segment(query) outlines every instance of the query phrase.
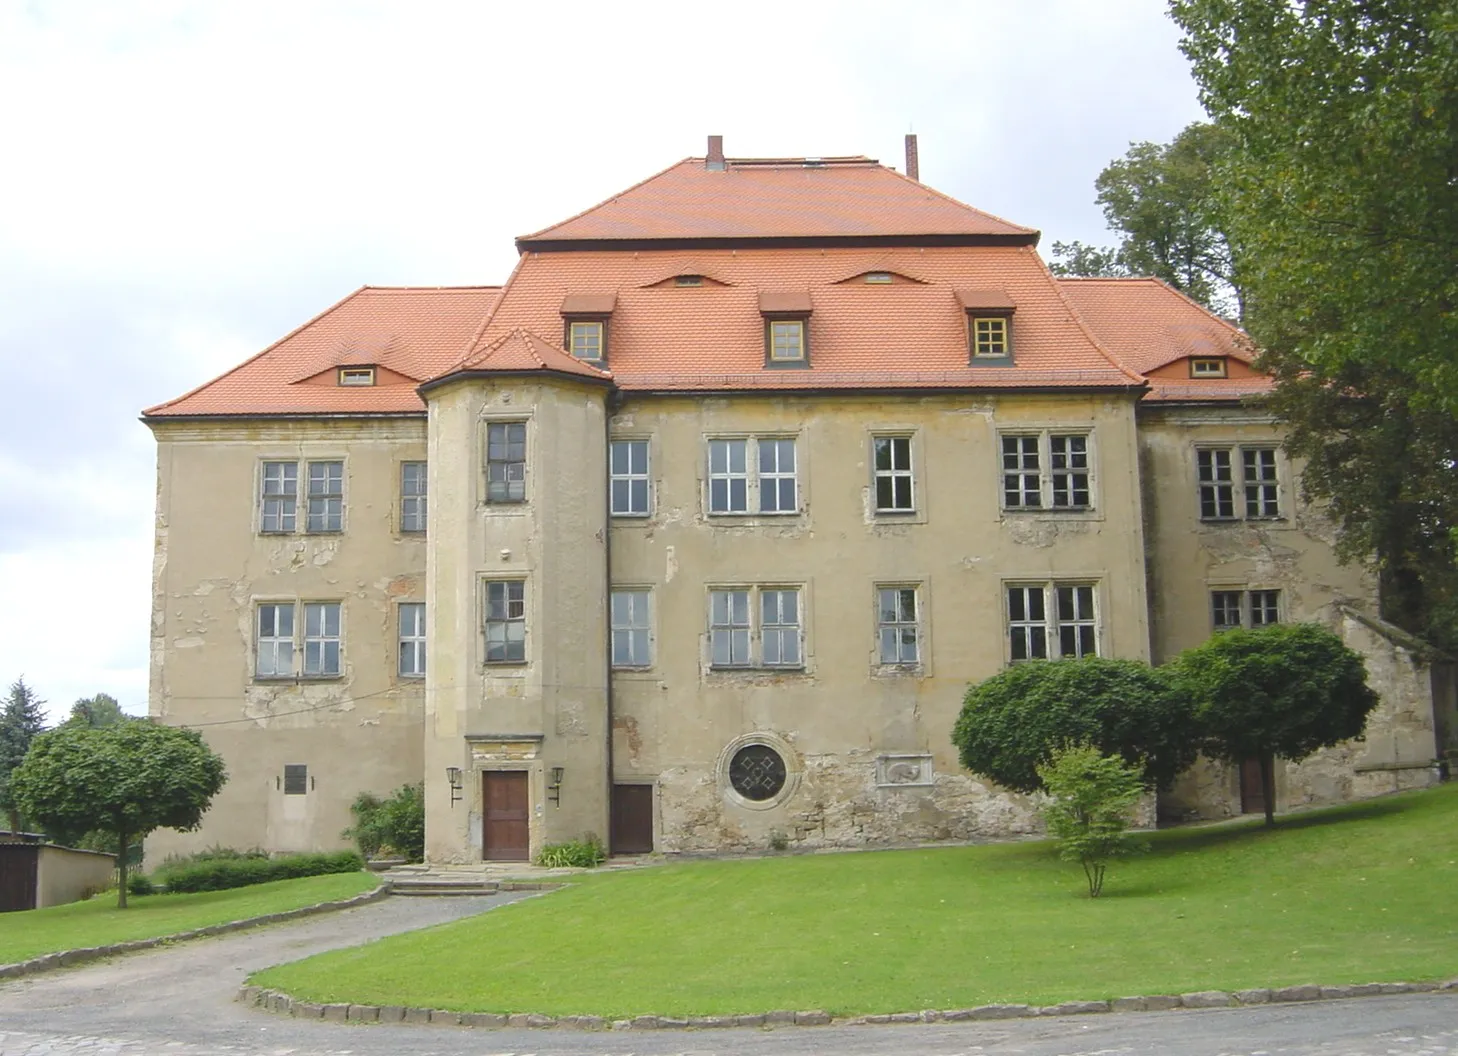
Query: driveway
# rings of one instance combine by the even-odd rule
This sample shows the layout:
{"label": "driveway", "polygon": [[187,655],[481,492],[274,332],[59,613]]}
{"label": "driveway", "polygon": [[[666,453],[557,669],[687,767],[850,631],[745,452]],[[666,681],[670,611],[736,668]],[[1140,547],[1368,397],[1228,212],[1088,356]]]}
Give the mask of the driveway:
{"label": "driveway", "polygon": [[956,1024],[745,1030],[583,1033],[547,1030],[486,1030],[403,1024],[352,1025],[299,1020],[245,1008],[232,1000],[247,974],[266,966],[477,913],[531,894],[509,893],[487,897],[392,898],[342,912],[158,949],[65,970],[0,983],[0,1056],[126,1056],[226,1054],[235,1056],[447,1056],[451,1054],[568,1056],[757,1056],[761,1054],[921,1054],[944,1056],[1458,1056],[1458,995],[1423,994],[1250,1008]]}

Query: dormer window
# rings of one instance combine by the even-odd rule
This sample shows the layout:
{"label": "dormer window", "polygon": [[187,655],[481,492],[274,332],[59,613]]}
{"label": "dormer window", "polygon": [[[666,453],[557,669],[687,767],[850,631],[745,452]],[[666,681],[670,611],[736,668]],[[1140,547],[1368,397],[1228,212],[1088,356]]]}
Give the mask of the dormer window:
{"label": "dormer window", "polygon": [[805,359],[805,320],[769,320],[769,360],[774,363],[803,363]]}
{"label": "dormer window", "polygon": [[372,386],[376,384],[376,372],[374,367],[365,367],[361,368],[341,368],[338,373],[338,384],[345,387],[366,386]]}
{"label": "dormer window", "polygon": [[564,321],[563,347],[575,358],[596,365],[605,363],[608,356],[609,330],[608,321],[615,307],[616,293],[569,293],[563,300],[561,311]]}
{"label": "dormer window", "polygon": [[765,327],[765,345],[766,367],[809,368],[808,321],[813,308],[808,291],[761,291],[759,301]]}
{"label": "dormer window", "polygon": [[966,314],[969,360],[969,365],[1010,365],[1013,361],[1012,320],[1017,305],[1003,289],[971,289],[954,291],[957,300]]}
{"label": "dormer window", "polygon": [[1224,357],[1200,357],[1190,359],[1190,377],[1195,378],[1223,378],[1227,376],[1226,362]]}
{"label": "dormer window", "polygon": [[695,274],[676,275],[674,282],[676,287],[701,287],[703,284],[703,276]]}
{"label": "dormer window", "polygon": [[1005,359],[1008,354],[1008,321],[1006,317],[973,317],[971,321],[972,337],[972,356],[974,360],[989,358]]}
{"label": "dormer window", "polygon": [[865,274],[864,279],[865,283],[870,284],[890,284],[894,281],[892,274],[888,272],[870,272]]}
{"label": "dormer window", "polygon": [[578,359],[598,364],[603,360],[605,325],[600,319],[591,321],[573,321],[569,323],[569,346],[571,354]]}

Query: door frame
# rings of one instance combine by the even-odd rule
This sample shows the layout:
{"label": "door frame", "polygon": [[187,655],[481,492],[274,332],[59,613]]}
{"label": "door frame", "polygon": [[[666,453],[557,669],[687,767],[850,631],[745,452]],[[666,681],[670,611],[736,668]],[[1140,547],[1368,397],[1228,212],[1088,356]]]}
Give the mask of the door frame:
{"label": "door frame", "polygon": [[526,861],[530,861],[539,849],[540,837],[540,819],[537,808],[542,800],[538,786],[541,768],[537,762],[529,760],[492,760],[483,764],[479,762],[472,770],[475,775],[474,804],[474,826],[480,842],[475,849],[478,861],[512,861],[508,859],[488,859],[486,835],[487,818],[486,785],[489,775],[504,773],[524,774],[526,788],[527,854]]}

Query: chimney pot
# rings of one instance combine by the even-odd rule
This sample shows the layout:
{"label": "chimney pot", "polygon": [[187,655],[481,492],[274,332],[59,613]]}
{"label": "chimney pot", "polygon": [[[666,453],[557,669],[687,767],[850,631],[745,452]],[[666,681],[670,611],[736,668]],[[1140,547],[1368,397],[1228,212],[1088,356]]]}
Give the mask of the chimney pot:
{"label": "chimney pot", "polygon": [[908,177],[919,182],[919,164],[917,140],[915,133],[905,135],[905,154],[906,158],[905,171]]}
{"label": "chimney pot", "polygon": [[726,164],[723,151],[723,135],[709,135],[706,162],[706,169],[713,171],[721,171],[726,168]]}

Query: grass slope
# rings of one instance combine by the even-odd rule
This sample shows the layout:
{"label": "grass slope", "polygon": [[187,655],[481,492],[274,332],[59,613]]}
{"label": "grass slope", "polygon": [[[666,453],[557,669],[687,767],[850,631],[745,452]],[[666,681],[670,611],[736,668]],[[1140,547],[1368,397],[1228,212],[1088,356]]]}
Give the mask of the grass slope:
{"label": "grass slope", "polygon": [[298,878],[215,892],[130,897],[127,910],[117,910],[114,890],[87,901],[36,910],[0,914],[0,964],[17,962],[47,953],[169,935],[198,928],[350,897],[372,889],[378,878],[364,872]]}
{"label": "grass slope", "polygon": [[308,1000],[410,1005],[460,1010],[625,1016],[636,1014],[713,1015],[808,1007],[850,1014],[961,1007],[993,1002],[1039,1003],[1209,989],[1435,978],[1458,971],[1458,919],[1450,910],[1458,883],[1458,783],[1443,788],[1283,819],[1274,832],[1246,823],[1157,834],[1152,855],[1112,866],[1104,897],[1090,902],[1079,867],[1059,861],[1047,843],[706,862],[591,877],[567,889],[469,919],[266,970],[253,979]]}

